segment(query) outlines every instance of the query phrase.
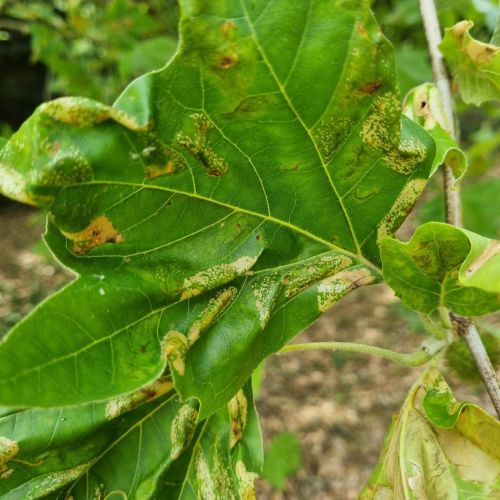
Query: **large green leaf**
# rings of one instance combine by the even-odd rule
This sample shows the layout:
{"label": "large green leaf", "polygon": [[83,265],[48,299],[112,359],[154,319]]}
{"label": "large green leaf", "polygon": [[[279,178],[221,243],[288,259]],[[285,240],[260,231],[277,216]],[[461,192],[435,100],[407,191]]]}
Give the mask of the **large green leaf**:
{"label": "large green leaf", "polygon": [[463,100],[467,103],[478,105],[487,100],[500,100],[500,47],[477,41],[468,33],[474,24],[470,21],[461,21],[454,26],[445,30],[445,35],[440,45],[440,49],[449,65]]}
{"label": "large green leaf", "polygon": [[482,315],[500,309],[500,242],[483,237],[471,232],[442,223],[430,222],[419,227],[409,242],[405,243],[392,238],[386,238],[381,241],[381,253],[383,264],[384,278],[405,304],[411,308],[424,313],[430,313],[440,307],[446,307],[459,314],[468,315]]}
{"label": "large green leaf", "polygon": [[201,498],[247,499],[252,497],[254,479],[262,467],[263,456],[260,431],[249,384],[235,396],[227,406],[206,420],[197,423],[197,404],[192,401],[182,404],[173,394],[168,382],[160,380],[135,394],[102,403],[64,409],[37,409],[20,411],[0,418],[0,498],[7,500],[40,498],[52,493],[52,498],[69,498],[82,499],[120,497],[132,499],[165,498],[197,499]]}
{"label": "large green leaf", "polygon": [[163,70],[147,74],[129,86],[113,107],[78,98],[64,98],[42,105],[0,152],[0,185],[3,192],[15,199],[45,207],[49,214],[46,241],[59,260],[80,275],[74,282],[41,305],[6,337],[0,347],[0,403],[6,405],[53,406],[99,401],[137,389],[162,374],[168,362],[181,398],[197,397],[202,419],[227,403],[264,357],[273,353],[349,291],[379,280],[377,238],[395,232],[426,184],[435,151],[433,141],[423,129],[401,114],[391,46],[381,33],[366,2],[331,0],[294,2],[258,0],[182,0],[181,43],[175,57]]}
{"label": "large green leaf", "polygon": [[478,499],[497,498],[500,492],[500,423],[493,417],[475,405],[468,403],[457,403],[445,381],[436,369],[432,368],[414,385],[401,411],[394,419],[386,438],[379,462],[360,496],[361,500],[391,498],[410,500],[425,499]]}

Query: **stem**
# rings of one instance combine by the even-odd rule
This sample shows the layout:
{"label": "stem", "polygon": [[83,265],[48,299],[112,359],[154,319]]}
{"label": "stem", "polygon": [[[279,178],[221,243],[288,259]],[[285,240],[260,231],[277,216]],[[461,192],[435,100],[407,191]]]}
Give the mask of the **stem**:
{"label": "stem", "polygon": [[[455,126],[453,101],[452,97],[450,84],[444,63],[444,59],[438,47],[442,40],[441,33],[434,0],[419,0],[423,22],[428,44],[434,80],[444,106],[446,122],[441,124],[450,134],[453,139],[457,140],[457,131]],[[443,184],[445,196],[445,204],[446,222],[458,227],[462,227],[462,218],[460,196],[453,171],[449,165],[443,164]]]}
{"label": "stem", "polygon": [[290,344],[283,347],[278,353],[283,353],[295,351],[312,350],[318,349],[323,350],[329,350],[341,352],[349,352],[354,353],[369,354],[391,360],[407,367],[415,367],[423,365],[432,359],[441,349],[446,344],[442,342],[434,342],[431,344],[425,345],[420,349],[412,353],[400,353],[387,349],[370,345],[345,342],[310,342],[312,343],[294,344]]}
{"label": "stem", "polygon": [[472,355],[478,369],[482,377],[489,395],[497,414],[500,420],[500,386],[495,373],[494,369],[479,335],[477,328],[470,319],[459,316],[452,313],[450,315],[457,329],[457,333],[461,336],[467,345]]}
{"label": "stem", "polygon": [[[440,27],[434,0],[419,0],[424,27],[427,39],[435,83],[443,103],[447,123],[443,124],[453,138],[457,139],[457,131],[455,126],[453,101],[450,84],[442,55],[439,50],[439,45],[442,40]],[[490,360],[477,330],[470,319],[450,314],[451,319],[457,326],[457,330],[466,343],[471,353],[485,385],[498,417],[500,420],[500,390],[498,381]],[[446,163],[443,167],[443,179],[446,213],[446,222],[457,227],[462,227],[461,205],[460,194],[455,185],[455,178],[452,170]]]}

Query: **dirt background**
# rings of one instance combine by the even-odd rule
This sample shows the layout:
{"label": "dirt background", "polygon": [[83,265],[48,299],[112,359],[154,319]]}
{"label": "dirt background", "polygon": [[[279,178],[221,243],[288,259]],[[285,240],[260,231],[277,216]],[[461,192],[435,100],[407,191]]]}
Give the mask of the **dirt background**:
{"label": "dirt background", "polygon": [[[355,499],[376,463],[384,434],[420,369],[403,368],[389,361],[369,356],[313,351],[282,354],[267,360],[258,406],[266,445],[275,434],[286,431],[296,433],[301,446],[302,465],[298,473],[288,479],[283,492],[276,491],[265,481],[258,481],[257,496],[263,500],[296,499]],[[0,224],[2,235],[0,250],[0,335],[4,333],[44,297],[70,280],[70,274],[54,263],[40,241],[44,223],[41,214],[29,208],[0,200]],[[423,339],[423,331],[416,315],[402,306],[387,287],[379,285],[351,293],[311,327],[296,338],[297,342],[328,340],[359,342],[382,346],[405,352],[414,351]],[[465,385],[450,373],[448,380],[458,397],[479,403],[493,411],[481,388]]]}

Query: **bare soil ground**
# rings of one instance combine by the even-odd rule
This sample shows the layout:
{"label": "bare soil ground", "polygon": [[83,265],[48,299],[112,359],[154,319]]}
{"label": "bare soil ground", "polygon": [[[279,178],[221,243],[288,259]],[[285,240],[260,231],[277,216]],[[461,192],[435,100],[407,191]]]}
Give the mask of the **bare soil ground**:
{"label": "bare soil ground", "polygon": [[[258,408],[261,417],[265,444],[277,433],[288,431],[296,433],[301,444],[302,467],[296,475],[288,479],[283,492],[274,491],[265,481],[258,481],[257,498],[264,500],[293,499],[355,499],[376,463],[382,439],[394,413],[398,411],[408,389],[417,377],[420,370],[403,368],[389,361],[367,356],[338,353],[309,351],[284,354],[270,358],[267,362]],[[0,201],[0,225],[2,234],[0,248],[0,335],[29,311],[37,302],[69,280],[72,276],[49,259],[38,244],[44,221],[34,210]],[[298,342],[328,340],[361,342],[409,352],[417,348],[423,338],[423,332],[414,314],[402,307],[387,287],[378,285],[351,294],[297,338]],[[458,397],[478,402],[491,411],[491,407],[481,388],[466,386],[451,374],[448,379]]]}

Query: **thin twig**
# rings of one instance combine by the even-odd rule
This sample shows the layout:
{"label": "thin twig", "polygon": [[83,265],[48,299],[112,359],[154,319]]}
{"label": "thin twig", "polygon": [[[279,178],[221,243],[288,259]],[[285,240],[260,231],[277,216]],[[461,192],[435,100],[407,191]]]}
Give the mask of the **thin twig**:
{"label": "thin twig", "polygon": [[489,395],[497,414],[500,420],[500,386],[495,373],[494,369],[479,335],[476,327],[468,318],[464,318],[454,314],[451,315],[453,322],[456,326],[457,332],[463,339],[466,343],[471,353],[484,382]]}
{"label": "thin twig", "polygon": [[[442,40],[441,33],[434,0],[420,0],[420,8],[429,49],[434,81],[439,92],[443,103],[445,114],[446,122],[441,124],[450,134],[452,138],[457,139],[457,131],[455,125],[453,101],[450,84],[444,63],[443,57],[438,47]],[[443,164],[443,182],[445,197],[445,203],[446,221],[451,224],[458,227],[462,227],[462,218],[460,196],[453,171],[449,165]]]}
{"label": "thin twig", "polygon": [[299,344],[289,344],[283,347],[278,353],[308,350],[328,350],[340,352],[345,352],[367,354],[378,356],[395,362],[407,367],[415,367],[420,366],[430,361],[444,347],[445,343],[437,341],[436,342],[428,343],[419,350],[412,353],[401,353],[379,347],[362,344],[346,342],[315,342]]}
{"label": "thin twig", "polygon": [[[442,56],[438,48],[442,38],[434,0],[419,0],[424,27],[427,39],[433,72],[434,80],[442,99],[447,123],[441,125],[445,127],[456,141],[458,135],[455,124],[454,110],[450,84]],[[470,319],[456,315],[450,314],[451,319],[456,326],[458,334],[464,339],[471,353],[485,385],[498,417],[500,420],[500,387],[496,375],[477,329]],[[443,179],[446,213],[446,221],[454,226],[461,227],[462,223],[460,194],[455,184],[455,179],[452,169],[447,165],[443,165]]]}

